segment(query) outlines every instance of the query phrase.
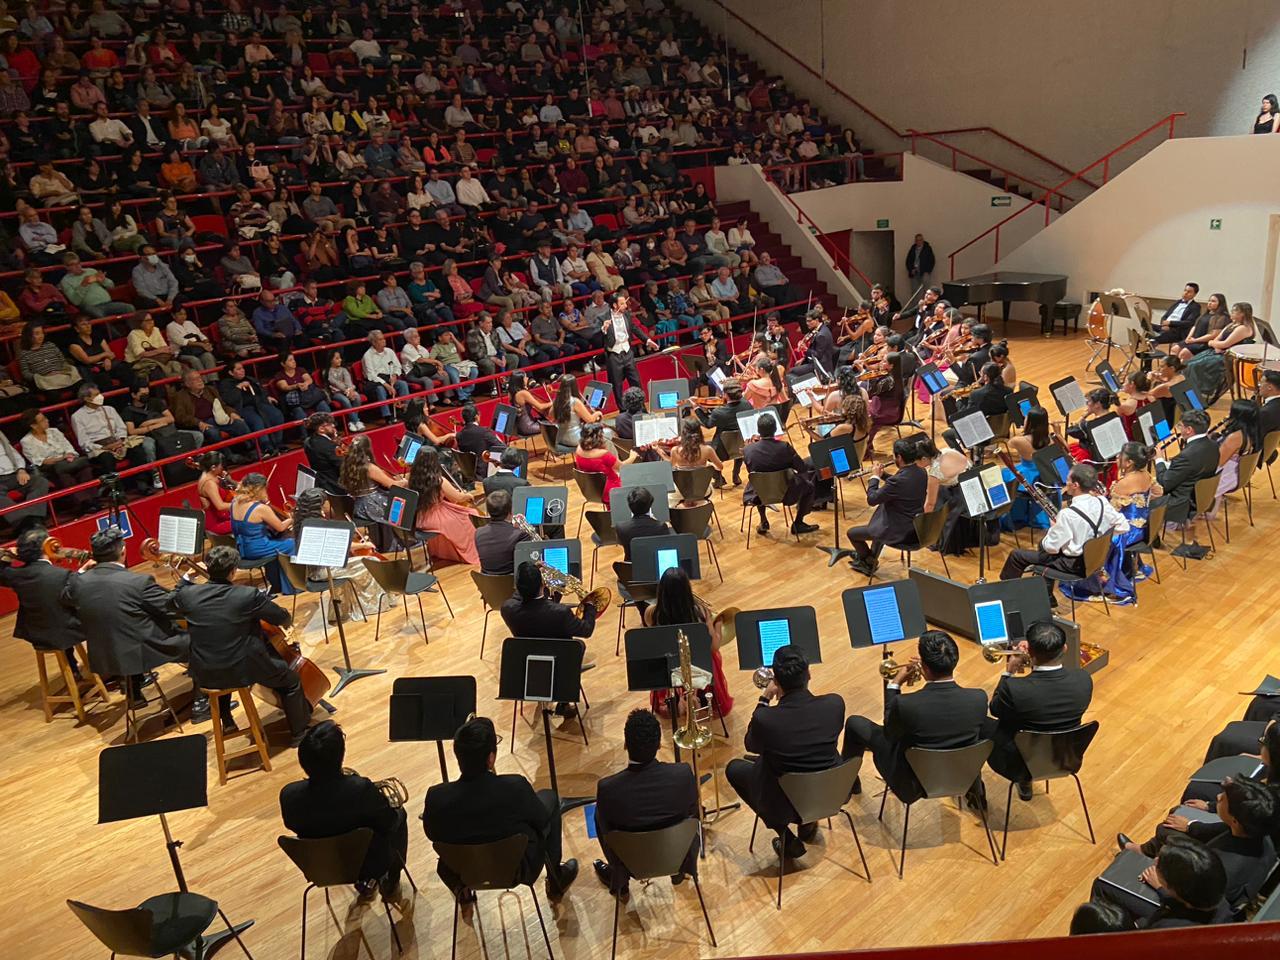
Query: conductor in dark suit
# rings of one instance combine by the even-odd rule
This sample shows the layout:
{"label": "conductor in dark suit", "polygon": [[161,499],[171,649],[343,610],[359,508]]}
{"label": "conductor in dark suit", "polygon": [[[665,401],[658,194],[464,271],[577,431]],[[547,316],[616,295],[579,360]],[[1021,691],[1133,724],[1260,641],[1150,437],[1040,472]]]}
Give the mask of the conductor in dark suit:
{"label": "conductor in dark suit", "polygon": [[125,539],[121,528],[111,525],[91,537],[92,565],[69,577],[63,589],[62,603],[76,613],[87,637],[90,668],[99,675],[128,678],[128,695],[132,700],[146,702],[141,690],[142,675],[162,664],[188,660],[190,639],[173,624],[170,603],[170,594],[149,575],[134,573],[126,569],[123,562]]}
{"label": "conductor in dark suit", "polygon": [[653,495],[646,487],[634,487],[627,493],[627,502],[632,518],[618,523],[615,528],[618,542],[624,550],[624,561],[630,562],[632,558],[631,549],[632,542],[635,538],[670,535],[673,531],[669,525],[652,517]]}
{"label": "conductor in dark suit", "polygon": [[1182,449],[1172,461],[1156,460],[1156,478],[1168,499],[1167,518],[1168,522],[1182,522],[1194,507],[1194,489],[1197,482],[1217,474],[1219,446],[1207,435],[1210,417],[1205,411],[1191,410],[1183,414],[1177,428],[1182,440]]}
{"label": "conductor in dark suit", "polygon": [[867,487],[867,502],[876,508],[867,524],[850,528],[846,533],[857,555],[849,562],[856,571],[869,575],[876,569],[880,552],[886,544],[918,545],[914,518],[922,513],[928,486],[928,474],[916,464],[917,456],[915,442],[905,439],[897,439],[892,447],[898,471],[885,479],[883,475],[883,465],[877,463]]}
{"label": "conductor in dark suit", "polygon": [[[637,831],[659,830],[699,815],[698,788],[691,768],[688,764],[660,762],[656,757],[662,738],[661,724],[653,712],[637,709],[628,714],[624,729],[624,743],[629,762],[624,770],[600,779],[597,784],[595,818],[596,834],[605,858],[594,860],[593,867],[598,877],[615,894],[627,892],[629,874],[605,843],[605,835],[612,830]],[[699,841],[696,833],[678,875],[673,876],[673,883],[682,881],[685,875],[696,876]]]}
{"label": "conductor in dark suit", "polygon": [[776,650],[772,663],[773,679],[763,692],[749,722],[745,738],[745,750],[758,755],[758,759],[732,759],[725,769],[726,778],[743,800],[771,830],[784,832],[785,852],[775,838],[774,851],[793,859],[805,854],[804,842],[816,834],[816,824],[803,824],[798,836],[790,830],[797,814],[778,783],[779,776],[789,772],[807,772],[825,770],[841,763],[836,744],[845,713],[844,700],[835,692],[816,696],[808,689],[809,667],[802,651],[795,645],[786,645]]}
{"label": "conductor in dark suit", "polygon": [[78,617],[68,612],[61,599],[67,580],[72,574],[69,569],[51,563],[43,554],[43,545],[49,534],[43,527],[33,527],[21,533],[16,543],[16,555],[21,565],[13,566],[8,558],[0,558],[0,585],[13,589],[19,602],[12,635],[28,642],[37,650],[65,652],[74,673],[79,673],[74,647],[86,639]]}
{"label": "conductor in dark suit", "polygon": [[[760,439],[744,448],[743,457],[749,473],[773,472],[789,469],[793,471],[783,503],[795,507],[791,532],[796,535],[816,532],[818,527],[803,521],[813,506],[815,491],[812,466],[800,457],[788,441],[776,438],[777,422],[772,413],[761,415],[757,421],[757,429]],[[758,532],[764,536],[770,528],[765,506],[761,504],[749,481],[743,492],[743,504],[756,507],[760,518]]]}
{"label": "conductor in dark suit", "polygon": [[1183,342],[1191,332],[1202,311],[1201,305],[1194,300],[1200,290],[1198,284],[1189,281],[1184,287],[1182,297],[1168,308],[1156,326],[1160,327],[1160,332],[1153,342],[1158,344]]}
{"label": "conductor in dark suit", "polygon": [[507,446],[499,457],[497,469],[484,478],[482,485],[486,495],[498,491],[504,491],[509,494],[518,487],[530,485],[530,481],[515,474],[516,469],[525,464],[526,459],[524,454],[519,448]]}
{"label": "conductor in dark suit", "polygon": [[[724,388],[725,404],[713,408],[693,407],[693,413],[702,425],[715,430],[711,444],[718,457],[724,460],[729,456],[722,435],[726,432],[737,432],[740,428],[737,418],[739,413],[748,413],[753,409],[749,403],[743,399],[741,385],[736,381],[727,381]],[[733,482],[735,486],[740,483],[742,461],[740,457],[733,460]]]}
{"label": "conductor in dark suit", "polygon": [[[1259,429],[1261,436],[1265,438],[1268,434],[1280,429],[1280,371],[1268,370],[1263,373],[1259,385],[1259,394],[1261,401],[1261,405],[1259,417]],[[1276,459],[1273,454],[1272,460]]]}
{"label": "conductor in dark suit", "polygon": [[[241,556],[232,546],[216,546],[208,551],[205,562],[210,581],[201,583],[182,578],[172,594],[173,611],[186,619],[190,638],[190,671],[197,687],[209,689],[240,688],[260,684],[277,692],[292,733],[292,745],[298,746],[306,729],[312,710],[302,690],[300,679],[263,637],[262,622],[282,628],[291,622],[290,614],[272,601],[266,591],[250,586],[231,583]],[[231,722],[230,699],[224,696],[220,701],[224,724]]]}
{"label": "conductor in dark suit", "polygon": [[482,573],[495,575],[514,574],[514,551],[516,544],[529,540],[529,534],[513,525],[510,521],[512,502],[509,493],[503,490],[496,490],[486,495],[486,507],[490,522],[476,531],[476,543]]}
{"label": "conductor in dark suit", "polygon": [[316,473],[316,484],[329,493],[341,495],[347,493],[340,483],[341,459],[338,455],[336,446],[337,430],[333,416],[328,413],[314,413],[307,419],[305,427],[307,435],[303,445],[309,466]]}
{"label": "conductor in dark suit", "polygon": [[[433,842],[453,844],[487,843],[521,833],[529,839],[519,875],[520,883],[533,883],[546,863],[547,871],[546,883],[548,896],[559,899],[577,877],[577,860],[561,861],[562,847],[560,801],[554,790],[534,791],[528,780],[518,774],[496,774],[497,737],[491,719],[477,716],[465,723],[454,736],[453,747],[460,771],[458,780],[438,784],[428,789],[422,818],[426,835]],[[474,900],[474,892],[462,887],[460,878],[440,860],[436,873],[463,902]]]}
{"label": "conductor in dark suit", "polygon": [[492,430],[478,423],[478,411],[474,404],[468,403],[461,410],[462,426],[457,432],[456,441],[459,450],[474,454],[476,458],[476,478],[483,479],[487,477],[489,470],[488,454],[497,454],[506,450],[507,444]]}
{"label": "conductor in dark suit", "polygon": [[606,368],[617,405],[621,408],[623,394],[628,383],[638,388],[642,386],[636,366],[635,355],[630,345],[633,339],[644,341],[651,350],[659,349],[650,334],[634,320],[629,309],[629,300],[624,287],[610,298],[610,314],[603,318],[602,329]]}
{"label": "conductor in dark suit", "polygon": [[326,720],[307,730],[298,748],[298,761],[308,778],[282,787],[279,800],[284,825],[302,839],[320,839],[337,836],[362,828],[372,829],[373,837],[364,860],[356,888],[362,897],[372,895],[375,885],[379,887],[385,899],[395,899],[406,857],[408,840],[407,819],[404,809],[393,807],[378,787],[367,778],[344,770],[345,737],[340,726],[332,720]]}
{"label": "conductor in dark suit", "polygon": [[805,321],[808,332],[808,342],[803,359],[787,374],[788,382],[794,382],[805,379],[816,374],[826,379],[834,376],[835,370],[836,351],[833,336],[820,307],[815,307],[806,314]]}
{"label": "conductor in dark suit", "polygon": [[[978,742],[987,727],[987,700],[982,690],[960,687],[952,677],[959,658],[956,642],[945,632],[930,629],[919,637],[917,661],[925,683],[920,691],[902,696],[901,689],[912,666],[906,664],[885,688],[883,726],[863,716],[850,717],[846,723],[842,753],[845,758],[861,757],[867,749],[871,750],[877,770],[896,795],[905,803],[922,797],[921,788],[905,757],[908,748],[946,749],[964,747]],[[986,803],[980,775],[965,796],[972,807]]]}
{"label": "conductor in dark suit", "polygon": [[[1043,731],[1060,731],[1078,726],[1091,701],[1093,686],[1090,674],[1083,670],[1068,670],[1061,661],[1067,645],[1066,633],[1053,622],[1032,623],[1022,646],[1023,656],[1010,658],[990,700],[990,712],[998,724],[993,738],[995,746],[987,764],[998,774],[1016,783],[1020,797],[1025,801],[1031,799],[1031,785],[1028,771],[1013,739],[1020,730]],[[1032,671],[1023,678],[1014,674],[1029,662]]]}

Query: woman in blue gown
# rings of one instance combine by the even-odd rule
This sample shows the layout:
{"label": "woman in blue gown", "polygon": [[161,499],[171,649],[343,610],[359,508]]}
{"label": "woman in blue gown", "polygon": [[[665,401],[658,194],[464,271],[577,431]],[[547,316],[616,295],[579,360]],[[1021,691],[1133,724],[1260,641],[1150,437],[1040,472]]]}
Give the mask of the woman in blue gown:
{"label": "woman in blue gown", "polygon": [[[247,475],[241,480],[231,503],[231,530],[242,559],[252,560],[284,554],[291,555],[296,551],[294,538],[286,536],[291,530],[292,518],[280,519],[267,501],[266,492],[267,481],[265,476],[256,472]],[[264,566],[264,572],[273,592],[288,595],[296,591],[287,578],[282,576],[281,567],[276,561]]]}
{"label": "woman in blue gown", "polygon": [[1124,445],[1117,459],[1119,476],[1108,494],[1112,504],[1129,522],[1129,530],[1121,534],[1115,534],[1102,572],[1082,581],[1060,584],[1059,588],[1065,596],[1076,601],[1101,601],[1104,591],[1108,602],[1123,605],[1137,604],[1136,584],[1150,575],[1151,567],[1125,555],[1125,548],[1146,538],[1151,500],[1161,495],[1162,490],[1150,473],[1153,451],[1141,443],[1131,442]]}

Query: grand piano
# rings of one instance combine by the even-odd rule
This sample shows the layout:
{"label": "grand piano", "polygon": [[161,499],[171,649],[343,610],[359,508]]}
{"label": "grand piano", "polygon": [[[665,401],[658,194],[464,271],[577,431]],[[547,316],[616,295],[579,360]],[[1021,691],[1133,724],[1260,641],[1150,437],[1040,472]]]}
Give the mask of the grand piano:
{"label": "grand piano", "polygon": [[970,305],[978,305],[981,318],[985,304],[998,301],[1003,303],[1003,320],[1008,321],[1010,303],[1014,301],[1036,302],[1039,306],[1042,333],[1053,333],[1052,307],[1059,301],[1065,298],[1068,278],[1064,275],[1025,273],[998,271],[967,278],[943,282],[943,297],[955,307]]}

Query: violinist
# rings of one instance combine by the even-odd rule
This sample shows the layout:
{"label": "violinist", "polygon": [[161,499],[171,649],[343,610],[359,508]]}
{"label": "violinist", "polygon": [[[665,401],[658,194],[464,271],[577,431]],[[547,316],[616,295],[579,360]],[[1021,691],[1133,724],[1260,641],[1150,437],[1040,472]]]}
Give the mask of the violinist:
{"label": "violinist", "polygon": [[[712,439],[712,448],[718,458],[722,461],[729,456],[722,435],[726,432],[736,432],[740,429],[737,419],[738,414],[748,412],[752,409],[750,404],[744,399],[741,385],[736,381],[730,381],[725,384],[724,393],[726,402],[722,405],[708,410],[695,407],[692,412],[702,426],[714,429],[715,433]],[[733,460],[733,485],[738,486],[741,482],[742,459],[738,457]]]}
{"label": "violinist", "polygon": [[[364,610],[377,609],[380,603],[387,607],[393,607],[399,604],[398,595],[382,591],[363,562],[363,557],[374,553],[373,543],[361,537],[358,529],[353,539],[348,563],[342,567],[307,566],[307,580],[316,584],[327,584],[331,572],[335,581],[346,581],[355,589],[357,600],[355,607],[343,605],[339,611],[345,620],[364,622]],[[293,513],[294,527],[300,529],[308,519],[331,519],[332,515],[327,494],[317,486],[303,491],[296,499]],[[337,605],[329,604],[327,614],[329,623],[336,623],[339,612]]]}
{"label": "violinist", "polygon": [[[290,517],[281,518],[267,500],[267,479],[263,474],[254,472],[245,476],[236,488],[230,507],[230,523],[240,556],[248,560],[294,554],[295,542],[289,534],[293,523]],[[273,562],[262,568],[274,592],[288,595],[295,592],[291,584],[283,577],[279,564]]]}
{"label": "violinist", "polygon": [[368,435],[361,435],[354,438],[342,463],[340,478],[342,485],[354,499],[353,519],[359,524],[367,525],[375,529],[375,541],[379,549],[390,548],[390,538],[383,523],[387,515],[387,491],[390,487],[403,484],[405,477],[393,476],[374,462],[371,444]]}
{"label": "violinist", "polygon": [[306,436],[303,445],[309,465],[316,475],[316,484],[326,492],[340,495],[345,493],[339,478],[342,462],[337,451],[337,433],[336,422],[331,413],[320,412],[312,414],[305,423]]}
{"label": "violinist", "polygon": [[993,339],[993,332],[987,324],[980,323],[971,325],[971,335],[976,347],[969,355],[967,360],[957,368],[957,378],[959,383],[963,385],[971,385],[976,382],[984,365],[989,362]]}
{"label": "violinist", "polygon": [[659,450],[664,458],[669,460],[675,470],[692,470],[707,466],[711,467],[715,472],[713,479],[719,478],[718,486],[722,486],[724,482],[721,473],[724,463],[711,446],[705,441],[699,421],[692,418],[686,418],[681,422],[678,443],[669,450],[660,447]]}
{"label": "violinist", "polygon": [[772,311],[766,317],[766,328],[763,334],[764,343],[766,348],[774,350],[778,357],[790,360],[791,346],[786,330],[777,311]]}
{"label": "violinist", "polygon": [[938,300],[933,304],[934,310],[926,319],[922,334],[915,346],[922,356],[931,359],[935,356],[941,355],[943,343],[951,327],[951,321],[948,315],[952,309],[948,301],[944,300]]}
{"label": "violinist", "polygon": [[899,302],[879,283],[872,285],[869,298],[871,305],[871,315],[876,326],[889,326],[900,306]]}
{"label": "violinist", "polygon": [[943,292],[941,287],[932,284],[925,291],[914,311],[907,313],[901,312],[893,314],[893,319],[910,318],[910,327],[904,334],[904,342],[913,345],[919,342],[923,336],[926,328],[935,312],[935,306],[941,298]]}
{"label": "violinist", "polygon": [[690,390],[692,394],[704,385],[714,393],[719,393],[720,389],[711,375],[717,370],[727,374],[730,358],[728,349],[723,340],[718,337],[714,327],[705,325],[699,329],[699,350],[693,357],[691,363],[694,373],[690,378]]}
{"label": "violinist", "polygon": [[869,345],[874,335],[876,324],[865,302],[854,314],[844,316],[839,323],[840,334],[836,341],[838,348],[838,366],[844,366],[850,362],[850,358],[866,349]]}
{"label": "violinist", "polygon": [[[207,552],[206,563],[209,581],[201,584],[185,576],[179,581],[170,599],[174,612],[187,621],[190,638],[190,672],[197,688],[214,689],[241,688],[260,684],[277,692],[291,731],[291,746],[297,747],[307,727],[312,710],[302,690],[300,679],[263,637],[263,623],[279,628],[292,622],[289,613],[272,601],[268,593],[252,586],[231,584],[240,558],[239,552],[231,546],[215,546]],[[236,729],[229,697],[219,698],[223,728]]]}
{"label": "violinist", "polygon": [[805,319],[808,332],[802,341],[802,360],[791,370],[791,380],[805,379],[815,374],[825,379],[834,374],[836,354],[834,341],[830,330],[826,324],[823,309],[819,306],[810,310]]}
{"label": "violinist", "polygon": [[205,529],[208,534],[226,536],[231,534],[230,509],[229,498],[224,499],[223,492],[236,489],[236,482],[227,474],[222,453],[216,449],[201,454],[196,460],[201,473],[197,483],[197,490],[205,517]]}
{"label": "violinist", "polygon": [[759,365],[743,388],[743,395],[750,405],[758,410],[767,406],[785,402],[787,398],[787,391],[782,379],[779,366],[767,360]]}

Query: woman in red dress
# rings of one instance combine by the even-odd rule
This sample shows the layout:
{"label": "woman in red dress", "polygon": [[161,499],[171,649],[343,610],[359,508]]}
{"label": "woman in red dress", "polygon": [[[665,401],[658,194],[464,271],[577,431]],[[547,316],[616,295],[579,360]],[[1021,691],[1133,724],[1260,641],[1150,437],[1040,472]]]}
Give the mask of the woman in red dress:
{"label": "woman in red dress", "polygon": [[[231,535],[230,499],[223,496],[224,486],[224,479],[229,479],[221,452],[215,450],[206,452],[199,457],[197,462],[201,472],[197,485],[200,502],[205,514],[205,530],[207,534],[222,536]],[[233,481],[230,485],[233,491],[235,486]]]}
{"label": "woman in red dress", "polygon": [[[665,571],[659,581],[654,603],[647,607],[644,614],[644,624],[651,626],[673,626],[698,623],[705,624],[711,633],[712,643],[712,676],[706,688],[712,694],[715,712],[724,717],[732,710],[733,699],[729,692],[719,649],[723,641],[719,622],[715,620],[711,610],[694,596],[687,571],[680,567],[672,567]],[[665,716],[667,712],[666,698],[663,691],[654,691],[651,695],[651,709]],[[704,693],[700,689],[698,698],[703,699]]]}
{"label": "woman in red dress", "polygon": [[610,491],[621,486],[619,467],[620,463],[632,463],[638,458],[634,449],[625,460],[619,461],[606,439],[603,426],[599,423],[590,423],[581,425],[579,442],[574,452],[574,462],[577,469],[585,473],[601,473],[605,476],[604,503],[608,504]]}

